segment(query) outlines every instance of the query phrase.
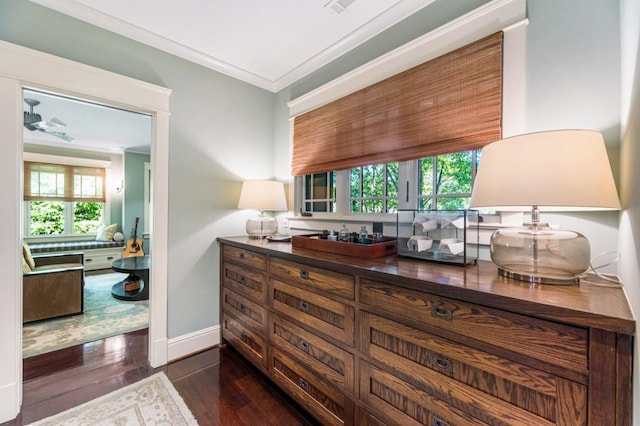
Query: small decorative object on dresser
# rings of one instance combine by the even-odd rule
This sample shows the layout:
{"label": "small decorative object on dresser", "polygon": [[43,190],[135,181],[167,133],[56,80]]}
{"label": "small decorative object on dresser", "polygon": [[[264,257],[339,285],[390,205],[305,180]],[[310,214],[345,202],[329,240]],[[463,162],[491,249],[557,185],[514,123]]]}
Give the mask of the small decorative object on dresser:
{"label": "small decorative object on dresser", "polygon": [[477,262],[479,256],[478,239],[478,233],[479,213],[474,210],[429,210],[399,209],[397,213],[397,254],[401,256],[457,265],[466,265]]}

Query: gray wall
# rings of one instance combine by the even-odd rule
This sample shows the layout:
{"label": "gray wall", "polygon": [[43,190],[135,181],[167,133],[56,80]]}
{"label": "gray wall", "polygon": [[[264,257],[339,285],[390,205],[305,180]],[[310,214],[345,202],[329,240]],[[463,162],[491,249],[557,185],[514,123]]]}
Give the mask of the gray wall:
{"label": "gray wall", "polygon": [[[135,218],[139,217],[139,224],[137,230],[137,238],[142,239],[143,230],[145,229],[144,214],[144,173],[145,171],[144,162],[150,162],[150,155],[130,152],[125,152],[124,157],[124,203],[122,215],[123,219],[119,226],[123,231],[126,240],[132,237],[132,233],[135,225]],[[143,241],[143,250],[146,254],[150,254],[148,240]]]}

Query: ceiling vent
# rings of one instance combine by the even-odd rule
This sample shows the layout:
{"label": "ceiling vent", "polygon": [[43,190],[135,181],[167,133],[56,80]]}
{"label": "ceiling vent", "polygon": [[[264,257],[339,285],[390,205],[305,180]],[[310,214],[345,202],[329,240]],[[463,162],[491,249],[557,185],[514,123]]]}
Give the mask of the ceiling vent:
{"label": "ceiling vent", "polygon": [[349,6],[356,1],[354,0],[332,0],[324,6],[325,8],[330,10],[331,11],[336,14],[340,14],[341,13]]}

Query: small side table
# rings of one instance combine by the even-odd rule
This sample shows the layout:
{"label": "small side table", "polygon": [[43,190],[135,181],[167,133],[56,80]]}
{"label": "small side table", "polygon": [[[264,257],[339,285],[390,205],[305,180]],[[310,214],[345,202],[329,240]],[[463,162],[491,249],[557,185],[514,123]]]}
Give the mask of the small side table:
{"label": "small side table", "polygon": [[[150,256],[142,256],[123,258],[113,261],[111,266],[114,271],[118,272],[129,273],[128,277],[112,286],[111,292],[113,297],[122,300],[134,301],[141,300],[149,300],[149,289],[150,283],[149,278],[150,260]],[[132,281],[140,281],[140,287],[133,291],[125,291],[125,284]]]}

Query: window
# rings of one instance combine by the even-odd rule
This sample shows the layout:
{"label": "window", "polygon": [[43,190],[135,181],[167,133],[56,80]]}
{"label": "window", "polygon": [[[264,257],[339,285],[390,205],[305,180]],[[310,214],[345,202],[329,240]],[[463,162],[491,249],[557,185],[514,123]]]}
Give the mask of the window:
{"label": "window", "polygon": [[352,213],[393,213],[397,211],[398,205],[398,162],[366,166],[350,169],[350,204]]}
{"label": "window", "polygon": [[96,233],[104,223],[105,205],[105,170],[101,168],[82,167],[43,163],[25,162],[25,192],[24,197],[26,204],[25,212],[27,217],[25,221],[27,228],[26,232],[27,236],[89,234]]}
{"label": "window", "polygon": [[[469,206],[473,182],[480,156],[480,150],[473,150],[424,158],[417,160],[364,166],[341,171],[304,175],[304,200],[301,208],[306,212],[324,212],[342,214],[396,213],[398,208],[436,209],[440,210],[465,209]],[[348,209],[341,208],[339,200],[347,200]],[[326,194],[333,194],[327,199],[323,198]]]}
{"label": "window", "polygon": [[477,167],[480,150],[476,150],[429,157],[418,160],[418,209],[452,210],[468,208],[472,190],[473,180]]}
{"label": "window", "polygon": [[306,212],[336,212],[336,172],[327,172],[325,173],[317,173],[304,176],[303,210]]}

